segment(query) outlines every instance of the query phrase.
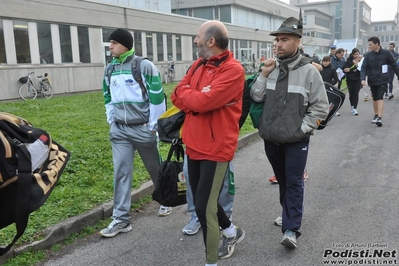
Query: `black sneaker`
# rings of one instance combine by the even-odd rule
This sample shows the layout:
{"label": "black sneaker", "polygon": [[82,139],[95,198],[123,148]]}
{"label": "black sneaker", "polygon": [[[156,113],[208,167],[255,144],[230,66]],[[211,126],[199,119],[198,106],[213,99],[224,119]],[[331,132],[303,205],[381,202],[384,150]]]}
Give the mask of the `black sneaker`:
{"label": "black sneaker", "polygon": [[380,117],[377,115],[375,115],[371,122],[372,123],[376,123],[378,118]]}
{"label": "black sneaker", "polygon": [[240,228],[236,226],[236,230],[237,230],[236,236],[232,237],[227,237],[227,236],[223,234],[222,237],[222,243],[218,251],[218,258],[220,259],[224,259],[229,258],[233,254],[235,246],[235,244],[240,243],[245,237],[245,232]]}
{"label": "black sneaker", "polygon": [[394,98],[394,95],[392,94],[390,94],[388,98],[390,100]]}
{"label": "black sneaker", "polygon": [[379,127],[383,126],[382,125],[382,121],[380,117],[378,117],[375,124]]}

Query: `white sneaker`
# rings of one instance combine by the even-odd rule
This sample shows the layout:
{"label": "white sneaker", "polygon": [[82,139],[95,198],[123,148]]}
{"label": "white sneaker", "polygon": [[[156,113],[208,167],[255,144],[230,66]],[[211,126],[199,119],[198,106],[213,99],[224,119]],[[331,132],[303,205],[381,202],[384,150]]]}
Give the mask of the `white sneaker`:
{"label": "white sneaker", "polygon": [[357,116],[358,114],[358,113],[357,109],[352,109],[352,114],[353,116]]}
{"label": "white sneaker", "polygon": [[282,226],[282,217],[277,217],[274,222],[274,224],[278,226]]}
{"label": "white sneaker", "polygon": [[199,230],[201,227],[201,225],[197,217],[192,217],[189,222],[182,230],[183,233],[187,235],[193,235],[197,234]]}
{"label": "white sneaker", "polygon": [[337,112],[336,111],[335,116],[340,116],[340,114],[341,113]]}
{"label": "white sneaker", "polygon": [[114,219],[108,226],[108,227],[100,231],[100,234],[105,237],[113,237],[120,233],[124,233],[129,232],[133,229],[132,228],[130,224],[118,219]]}
{"label": "white sneaker", "polygon": [[306,182],[309,177],[307,169],[305,167],[303,175],[303,180]]}
{"label": "white sneaker", "polygon": [[172,207],[168,207],[161,205],[158,212],[158,216],[163,217],[170,215],[172,212]]}

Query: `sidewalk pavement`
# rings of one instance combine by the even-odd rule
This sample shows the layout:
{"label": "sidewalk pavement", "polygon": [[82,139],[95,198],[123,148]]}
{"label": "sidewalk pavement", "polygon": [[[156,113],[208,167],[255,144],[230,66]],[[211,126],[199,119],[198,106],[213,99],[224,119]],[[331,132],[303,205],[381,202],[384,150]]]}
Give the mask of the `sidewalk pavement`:
{"label": "sidewalk pavement", "polygon": [[[65,221],[47,228],[44,232],[45,238],[43,239],[15,249],[12,249],[0,258],[0,264],[4,263],[8,260],[22,253],[30,250],[35,251],[48,248],[55,244],[64,240],[73,234],[81,232],[86,227],[91,226],[101,220],[107,219],[112,215],[113,205],[113,200],[112,200],[97,207],[92,210],[77,216],[69,218]],[[132,203],[137,203],[140,199],[152,194],[154,187],[152,181],[147,181],[138,189],[132,190],[131,199]],[[257,130],[256,132],[248,134],[240,138],[238,144],[238,150],[256,140],[260,137]]]}

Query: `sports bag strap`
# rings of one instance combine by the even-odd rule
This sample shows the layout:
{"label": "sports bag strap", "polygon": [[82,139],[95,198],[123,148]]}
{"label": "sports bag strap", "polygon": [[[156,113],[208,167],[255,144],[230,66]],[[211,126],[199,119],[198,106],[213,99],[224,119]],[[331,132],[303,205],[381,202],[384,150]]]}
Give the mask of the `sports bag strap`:
{"label": "sports bag strap", "polygon": [[184,155],[184,151],[183,147],[181,143],[177,143],[175,144],[171,144],[168,154],[167,159],[167,161],[171,161],[173,154],[174,154],[177,161],[180,161],[181,158],[183,161]]}
{"label": "sports bag strap", "polygon": [[107,73],[108,82],[109,86],[108,84],[108,92],[110,95],[110,91],[111,79],[112,73],[114,69],[115,66],[111,63],[107,66],[106,75]]}
{"label": "sports bag strap", "polygon": [[146,95],[147,95],[147,91],[145,85],[144,85],[141,73],[141,63],[143,60],[144,59],[148,60],[148,58],[144,58],[139,56],[134,56],[132,63],[132,75],[135,80],[139,85],[142,91],[142,95],[144,100]]}
{"label": "sports bag strap", "polygon": [[32,177],[31,162],[30,154],[25,145],[20,145],[17,150],[18,162],[18,175],[17,186],[18,186],[16,198],[15,220],[17,232],[12,242],[8,246],[4,248],[0,248],[0,256],[8,252],[15,243],[23,234],[26,228],[28,223],[29,213],[28,209],[30,197],[32,181]]}
{"label": "sports bag strap", "polygon": [[173,154],[174,153],[176,149],[176,145],[171,144],[168,154],[167,159],[167,161],[171,161]]}
{"label": "sports bag strap", "polygon": [[177,161],[183,160],[184,158],[184,149],[181,143],[177,143],[179,144],[175,144],[176,148],[176,152],[175,153]]}

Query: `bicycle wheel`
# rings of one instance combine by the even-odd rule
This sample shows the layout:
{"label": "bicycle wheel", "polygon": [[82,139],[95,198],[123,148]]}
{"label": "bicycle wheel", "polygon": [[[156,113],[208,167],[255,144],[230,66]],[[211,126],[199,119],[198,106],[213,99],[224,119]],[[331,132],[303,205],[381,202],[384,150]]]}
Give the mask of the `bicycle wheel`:
{"label": "bicycle wheel", "polygon": [[169,78],[167,73],[164,73],[163,75],[163,79],[164,83],[167,83],[165,84],[169,83]]}
{"label": "bicycle wheel", "polygon": [[53,90],[51,86],[48,82],[43,82],[42,85],[42,91],[41,91],[44,97],[49,98],[51,98],[53,95]]}
{"label": "bicycle wheel", "polygon": [[23,84],[19,89],[19,93],[20,97],[24,100],[32,100],[36,98],[37,96],[37,91],[34,86],[26,84]]}

